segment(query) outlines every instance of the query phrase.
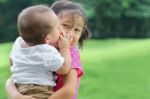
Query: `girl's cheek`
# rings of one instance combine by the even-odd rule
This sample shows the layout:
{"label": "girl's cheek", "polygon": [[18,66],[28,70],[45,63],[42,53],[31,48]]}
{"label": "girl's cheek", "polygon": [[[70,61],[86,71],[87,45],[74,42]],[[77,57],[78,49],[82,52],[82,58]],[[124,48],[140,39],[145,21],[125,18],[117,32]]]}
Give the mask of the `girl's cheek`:
{"label": "girl's cheek", "polygon": [[73,38],[71,36],[70,41],[71,42],[73,42]]}
{"label": "girl's cheek", "polygon": [[59,32],[64,32],[64,30],[60,25],[59,28]]}
{"label": "girl's cheek", "polygon": [[73,46],[78,44],[79,40],[77,36],[75,36],[72,38],[71,45]]}
{"label": "girl's cheek", "polygon": [[71,46],[74,46],[75,44],[74,38],[71,38],[70,43]]}

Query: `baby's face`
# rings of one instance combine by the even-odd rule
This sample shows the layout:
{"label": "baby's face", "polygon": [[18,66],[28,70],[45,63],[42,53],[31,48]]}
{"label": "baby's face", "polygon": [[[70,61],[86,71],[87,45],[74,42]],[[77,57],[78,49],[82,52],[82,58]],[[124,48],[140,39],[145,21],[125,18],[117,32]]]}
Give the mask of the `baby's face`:
{"label": "baby's face", "polygon": [[69,33],[72,38],[71,39],[71,44],[73,45],[77,45],[83,29],[84,25],[84,21],[82,17],[81,16],[69,13],[64,13],[66,12],[62,13],[62,14],[58,16],[60,20],[59,29],[61,32]]}
{"label": "baby's face", "polygon": [[52,27],[51,31],[50,32],[47,37],[48,37],[48,42],[46,42],[52,45],[57,46],[57,42],[59,38],[60,34],[58,27],[59,27],[59,22],[58,17],[53,13],[55,12],[51,12],[51,14],[49,14],[47,18],[49,18],[51,20],[50,23]]}

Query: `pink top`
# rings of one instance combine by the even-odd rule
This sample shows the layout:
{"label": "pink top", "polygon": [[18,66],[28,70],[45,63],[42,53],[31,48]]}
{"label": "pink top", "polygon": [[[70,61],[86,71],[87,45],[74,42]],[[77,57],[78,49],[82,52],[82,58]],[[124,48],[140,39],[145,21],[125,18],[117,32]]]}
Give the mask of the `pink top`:
{"label": "pink top", "polygon": [[[80,54],[78,49],[72,46],[70,48],[70,52],[72,61],[71,64],[71,68],[78,70],[77,71],[78,76],[77,81],[76,90],[74,96],[73,95],[72,99],[77,99],[78,91],[79,86],[80,78],[83,74],[83,71],[82,66],[80,60]],[[58,74],[57,83],[57,84],[55,88],[53,89],[56,91],[60,89],[63,85],[63,77],[59,75]]]}

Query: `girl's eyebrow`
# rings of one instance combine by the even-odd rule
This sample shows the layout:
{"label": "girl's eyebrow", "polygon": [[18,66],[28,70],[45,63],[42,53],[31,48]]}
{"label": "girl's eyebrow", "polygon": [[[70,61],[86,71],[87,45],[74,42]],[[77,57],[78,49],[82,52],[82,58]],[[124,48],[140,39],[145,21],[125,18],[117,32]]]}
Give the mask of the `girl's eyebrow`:
{"label": "girl's eyebrow", "polygon": [[64,20],[67,22],[71,23],[71,20]]}
{"label": "girl's eyebrow", "polygon": [[78,26],[83,27],[83,25],[79,24],[77,24]]}
{"label": "girl's eyebrow", "polygon": [[66,20],[66,22],[70,24],[71,22],[72,21]]}
{"label": "girl's eyebrow", "polygon": [[65,23],[72,26],[73,25],[72,21],[68,20],[65,20]]}

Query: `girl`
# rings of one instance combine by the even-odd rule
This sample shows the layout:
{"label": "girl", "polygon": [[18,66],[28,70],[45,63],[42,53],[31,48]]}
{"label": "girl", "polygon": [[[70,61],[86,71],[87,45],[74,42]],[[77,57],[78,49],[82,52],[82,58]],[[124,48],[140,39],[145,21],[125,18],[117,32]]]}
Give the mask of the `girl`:
{"label": "girl", "polygon": [[[70,99],[75,99],[77,98],[79,83],[81,75],[82,77],[83,71],[80,61],[80,57],[78,48],[78,44],[81,49],[83,46],[83,41],[87,39],[89,36],[89,31],[86,26],[85,14],[83,9],[81,5],[77,3],[74,3],[70,1],[55,1],[57,2],[53,3],[51,7],[52,9],[59,18],[60,20],[60,30],[66,33],[70,33],[72,36],[71,45],[70,49],[72,61],[70,73],[65,77],[63,78],[59,76],[57,84],[56,89],[60,89],[59,90],[54,93],[49,99]],[[65,81],[64,84],[64,85],[61,89],[58,88],[62,87],[58,85],[62,85],[63,80]],[[74,96],[72,97],[72,94]]]}
{"label": "girl", "polygon": [[[70,48],[72,60],[71,70],[70,71],[66,76],[62,77],[59,76],[57,80],[57,85],[58,85],[55,89],[57,90],[54,94],[49,97],[49,99],[76,99],[78,90],[80,77],[82,76],[83,72],[80,62],[80,57],[78,48],[78,44],[81,49],[83,47],[83,43],[89,36],[89,32],[86,26],[86,23],[84,11],[81,6],[80,4],[71,2],[72,1],[57,1],[53,3],[51,7],[53,11],[57,14],[60,19],[60,30],[61,30],[67,33],[71,33],[72,35],[71,46]],[[12,80],[8,80],[6,86],[7,84],[7,89],[9,96],[10,94],[11,99],[34,99],[34,98],[21,95],[16,89],[16,88],[12,82],[10,81]],[[11,93],[12,92],[14,93]]]}

